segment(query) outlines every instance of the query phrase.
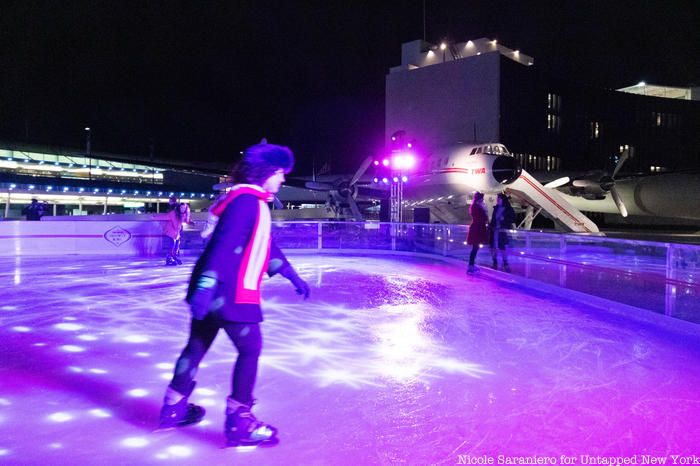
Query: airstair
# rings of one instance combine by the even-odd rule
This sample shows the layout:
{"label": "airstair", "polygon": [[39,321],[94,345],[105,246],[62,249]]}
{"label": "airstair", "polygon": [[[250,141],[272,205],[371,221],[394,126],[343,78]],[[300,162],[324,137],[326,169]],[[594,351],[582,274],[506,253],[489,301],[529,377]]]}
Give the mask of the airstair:
{"label": "airstair", "polygon": [[599,232],[597,225],[566,200],[556,189],[546,188],[527,172],[523,169],[520,177],[514,182],[508,185],[506,191],[513,196],[541,211],[546,216],[554,221],[558,226],[567,231],[585,233],[595,233]]}

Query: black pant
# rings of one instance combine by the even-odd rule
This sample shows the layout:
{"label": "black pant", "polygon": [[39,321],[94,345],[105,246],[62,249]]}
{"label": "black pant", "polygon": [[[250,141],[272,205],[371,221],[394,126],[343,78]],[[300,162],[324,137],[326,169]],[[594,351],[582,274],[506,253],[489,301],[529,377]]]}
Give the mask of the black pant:
{"label": "black pant", "polygon": [[199,364],[213,342],[220,328],[224,329],[236,348],[239,354],[234,366],[231,384],[231,397],[242,404],[251,404],[253,400],[253,389],[256,381],[258,361],[262,346],[262,338],[259,323],[240,323],[223,321],[210,312],[204,320],[196,320],[192,319],[189,340],[177,361],[173,377],[169,386],[180,393],[186,393],[195,377]]}
{"label": "black pant", "polygon": [[469,265],[473,267],[475,263],[475,259],[480,246],[477,242],[476,244],[472,245],[472,248],[469,259]]}

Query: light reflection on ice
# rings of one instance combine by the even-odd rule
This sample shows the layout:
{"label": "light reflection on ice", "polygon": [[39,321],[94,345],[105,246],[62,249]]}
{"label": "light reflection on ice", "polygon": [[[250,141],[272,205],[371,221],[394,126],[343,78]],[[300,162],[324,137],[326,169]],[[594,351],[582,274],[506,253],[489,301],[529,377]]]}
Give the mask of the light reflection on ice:
{"label": "light reflection on ice", "polygon": [[64,412],[58,412],[50,414],[47,418],[51,421],[57,423],[61,423],[69,421],[73,419],[73,417],[71,414]]}
{"label": "light reflection on ice", "polygon": [[63,345],[59,347],[62,351],[74,353],[83,352],[85,351],[85,348],[75,345]]}
{"label": "light reflection on ice", "polygon": [[106,410],[99,408],[96,408],[89,410],[89,413],[95,417],[102,418],[108,418],[112,416],[110,412]]}
{"label": "light reflection on ice", "polygon": [[127,391],[127,394],[132,397],[144,397],[148,395],[149,394],[148,390],[142,389],[132,389]]}
{"label": "light reflection on ice", "polygon": [[80,324],[72,323],[59,323],[54,325],[54,327],[60,330],[71,331],[79,330],[84,328],[84,326]]}
{"label": "light reflection on ice", "polygon": [[120,445],[130,448],[139,448],[147,446],[149,443],[147,439],[140,437],[130,437],[122,440]]}
{"label": "light reflection on ice", "polygon": [[142,335],[129,335],[125,337],[124,336],[124,341],[131,343],[142,343],[146,342],[150,340],[149,337]]}
{"label": "light reflection on ice", "polygon": [[87,334],[83,334],[85,335],[79,335],[77,338],[84,341],[94,341],[98,340],[98,337],[93,335]]}

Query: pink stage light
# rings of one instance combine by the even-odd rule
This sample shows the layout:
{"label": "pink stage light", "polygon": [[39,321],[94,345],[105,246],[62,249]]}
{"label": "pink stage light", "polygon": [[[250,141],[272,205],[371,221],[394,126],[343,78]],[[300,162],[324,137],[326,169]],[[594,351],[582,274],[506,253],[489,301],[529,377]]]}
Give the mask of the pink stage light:
{"label": "pink stage light", "polygon": [[392,157],[392,168],[396,170],[409,170],[415,167],[416,161],[414,154],[406,152],[398,153]]}

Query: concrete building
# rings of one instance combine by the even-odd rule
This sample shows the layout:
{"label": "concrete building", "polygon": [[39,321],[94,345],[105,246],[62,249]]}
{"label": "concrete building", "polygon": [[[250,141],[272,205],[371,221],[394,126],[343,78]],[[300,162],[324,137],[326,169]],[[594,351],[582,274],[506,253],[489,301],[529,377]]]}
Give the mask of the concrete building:
{"label": "concrete building", "polygon": [[618,90],[593,88],[582,84],[568,82],[539,72],[532,57],[506,47],[496,41],[483,38],[463,43],[435,45],[419,40],[403,44],[401,65],[391,69],[386,78],[386,138],[400,129],[428,149],[461,142],[470,143],[501,142],[507,146],[530,172],[603,169],[613,166],[623,147],[628,147],[631,155],[624,171],[647,173],[700,167],[700,94],[697,88],[674,88],[641,84]]}

